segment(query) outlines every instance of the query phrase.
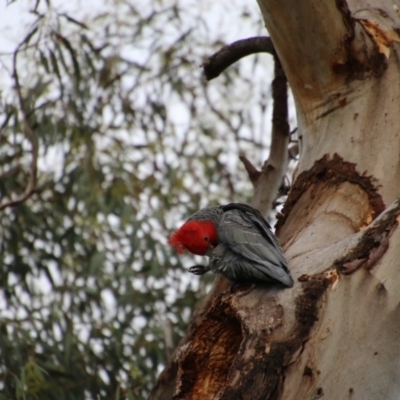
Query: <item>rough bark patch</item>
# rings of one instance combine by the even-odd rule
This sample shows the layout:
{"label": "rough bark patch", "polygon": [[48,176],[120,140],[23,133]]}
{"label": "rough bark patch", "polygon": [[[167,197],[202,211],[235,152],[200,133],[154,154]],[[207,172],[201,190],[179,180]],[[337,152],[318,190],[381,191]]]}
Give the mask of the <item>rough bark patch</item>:
{"label": "rough bark patch", "polygon": [[177,386],[173,399],[238,399],[275,399],[283,381],[283,366],[287,357],[287,348],[280,343],[271,343],[271,338],[274,330],[281,326],[283,322],[283,309],[269,294],[261,289],[255,289],[251,292],[245,291],[226,292],[216,297],[204,319],[193,333],[188,342],[181,351],[177,358],[178,369]]}
{"label": "rough bark patch", "polygon": [[296,298],[296,308],[295,312],[296,318],[296,325],[294,329],[293,341],[295,345],[299,341],[304,342],[308,340],[311,330],[318,319],[319,310],[321,305],[320,300],[329,286],[336,281],[336,277],[332,275],[329,277],[324,273],[310,277],[310,279],[303,283],[303,294]]}
{"label": "rough bark patch", "polygon": [[336,152],[331,160],[328,154],[316,161],[314,165],[310,170],[302,172],[296,180],[290,192],[281,214],[278,215],[278,220],[276,226],[277,233],[284,224],[291,211],[301,196],[312,186],[322,182],[328,187],[334,187],[346,182],[358,185],[367,194],[372,211],[372,220],[386,208],[376,186],[374,184],[374,178],[360,173],[356,171],[356,164],[344,161]]}
{"label": "rough bark patch", "polygon": [[273,297],[264,298],[261,292],[256,296],[261,304],[251,307],[251,303],[245,299],[246,308],[238,301],[238,315],[240,315],[244,334],[240,349],[231,367],[226,387],[221,394],[220,399],[229,400],[244,399],[258,400],[275,399],[281,388],[283,380],[283,366],[285,362],[286,348],[279,343],[271,342],[273,331],[283,324],[283,310]]}
{"label": "rough bark patch", "polygon": [[181,354],[178,361],[178,376],[177,380],[178,384],[173,399],[206,399],[216,395],[226,383],[228,372],[233,360],[236,356],[242,341],[242,327],[230,302],[226,300],[226,296],[217,296],[203,321],[192,334],[192,335],[184,349],[181,349]]}
{"label": "rough bark patch", "polygon": [[334,281],[324,273],[312,277],[303,284],[303,293],[296,298],[296,306],[295,310],[296,322],[293,329],[286,340],[273,342],[272,337],[264,337],[261,331],[254,334],[254,338],[244,341],[244,348],[255,350],[255,356],[248,367],[239,354],[236,362],[241,364],[242,375],[238,384],[226,390],[220,398],[226,400],[246,399],[253,400],[274,400],[281,399],[287,366],[293,361],[293,354],[300,354],[302,349],[309,338],[313,327],[318,320],[319,315],[322,304],[321,300],[327,289]]}
{"label": "rough bark patch", "polygon": [[311,335],[311,331],[318,319],[321,306],[321,298],[332,281],[325,273],[309,278],[303,285],[303,293],[297,297],[295,309],[296,323],[285,340],[273,341],[274,331],[283,324],[283,308],[270,296],[265,297],[261,289],[255,289],[253,293],[248,294],[227,292],[216,296],[203,321],[192,334],[187,344],[181,349],[177,359],[178,369],[177,386],[173,399],[188,399],[261,400],[276,400],[280,398],[283,390],[286,368],[292,361],[293,355],[300,351]]}

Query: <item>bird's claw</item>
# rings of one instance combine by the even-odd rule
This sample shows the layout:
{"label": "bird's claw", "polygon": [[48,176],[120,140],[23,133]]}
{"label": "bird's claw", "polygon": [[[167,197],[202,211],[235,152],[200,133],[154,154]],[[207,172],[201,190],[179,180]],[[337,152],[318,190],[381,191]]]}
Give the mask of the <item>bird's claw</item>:
{"label": "bird's claw", "polygon": [[199,265],[195,265],[189,268],[189,272],[190,272],[196,275],[202,275],[209,271],[209,267],[207,266]]}

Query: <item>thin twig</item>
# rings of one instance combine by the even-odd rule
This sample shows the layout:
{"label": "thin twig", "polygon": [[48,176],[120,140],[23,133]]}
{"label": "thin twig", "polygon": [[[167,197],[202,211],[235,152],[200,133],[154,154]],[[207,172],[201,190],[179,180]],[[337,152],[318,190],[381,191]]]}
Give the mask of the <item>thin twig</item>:
{"label": "thin twig", "polygon": [[26,39],[18,46],[13,55],[13,70],[12,77],[14,78],[15,88],[17,94],[19,106],[23,120],[24,132],[26,137],[30,143],[32,157],[30,167],[29,179],[26,187],[24,193],[17,198],[0,204],[0,211],[6,209],[4,208],[15,206],[27,200],[35,190],[37,178],[37,166],[38,150],[37,141],[33,130],[29,123],[27,113],[23,99],[21,89],[17,68],[17,56],[23,44],[25,43]]}
{"label": "thin twig", "polygon": [[168,361],[170,361],[174,350],[173,337],[173,328],[171,320],[167,317],[164,322],[164,337],[166,353]]}
{"label": "thin twig", "polygon": [[246,170],[250,180],[253,185],[254,186],[255,186],[262,172],[258,170],[244,154],[240,154],[239,157],[240,160],[243,164]]}
{"label": "thin twig", "polygon": [[252,37],[237,41],[229,45],[222,47],[219,51],[208,58],[202,65],[206,79],[209,81],[220,75],[223,71],[243,57],[253,54],[263,52],[274,54],[274,48],[271,39],[268,37]]}

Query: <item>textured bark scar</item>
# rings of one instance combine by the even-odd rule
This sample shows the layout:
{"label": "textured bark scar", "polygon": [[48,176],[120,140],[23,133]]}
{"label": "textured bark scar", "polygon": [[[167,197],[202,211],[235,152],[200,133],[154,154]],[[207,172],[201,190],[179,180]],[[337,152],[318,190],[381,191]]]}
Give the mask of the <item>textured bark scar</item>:
{"label": "textured bark scar", "polygon": [[347,182],[358,185],[367,195],[372,212],[371,218],[372,220],[384,210],[385,206],[372,177],[359,173],[356,169],[356,164],[344,161],[336,152],[331,159],[328,154],[316,162],[310,170],[302,172],[298,177],[290,191],[288,198],[280,215],[278,215],[278,221],[276,226],[276,230],[279,237],[279,231],[284,224],[290,213],[300,198],[309,188],[318,184],[322,184],[328,187],[339,187],[342,183]]}

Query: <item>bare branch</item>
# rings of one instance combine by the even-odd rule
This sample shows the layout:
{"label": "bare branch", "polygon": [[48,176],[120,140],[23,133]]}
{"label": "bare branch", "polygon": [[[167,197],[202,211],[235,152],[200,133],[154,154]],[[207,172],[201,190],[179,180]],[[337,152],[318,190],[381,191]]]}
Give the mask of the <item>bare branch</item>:
{"label": "bare branch", "polygon": [[27,113],[23,99],[21,89],[17,68],[17,56],[22,46],[29,41],[29,40],[35,32],[35,29],[31,34],[27,36],[22,43],[18,46],[13,55],[13,70],[12,74],[14,81],[20,110],[22,115],[24,131],[25,136],[29,140],[31,147],[31,151],[32,157],[30,167],[29,179],[26,187],[24,193],[17,198],[0,204],[0,211],[6,209],[4,208],[15,206],[27,200],[32,194],[36,186],[37,176],[37,169],[38,147],[36,138],[33,130],[29,123]]}
{"label": "bare branch", "polygon": [[240,59],[250,54],[261,52],[266,52],[274,55],[275,63],[275,77],[272,84],[273,88],[273,98],[274,102],[272,128],[272,139],[269,159],[264,164],[261,172],[242,154],[239,157],[244,166],[255,189],[252,206],[260,210],[266,216],[272,208],[275,197],[287,168],[288,158],[289,129],[288,118],[287,93],[287,80],[275,51],[270,37],[251,37],[253,38],[244,39],[225,46],[205,61],[203,65],[204,73],[208,81],[216,77],[228,67]]}
{"label": "bare branch", "polygon": [[229,45],[222,47],[219,51],[208,58],[202,65],[206,79],[209,81],[217,77],[227,68],[242,58],[249,55],[262,52],[274,54],[274,48],[271,39],[268,37],[253,37],[241,40],[240,40]]}
{"label": "bare branch", "polygon": [[272,129],[272,138],[269,158],[265,161],[260,175],[255,185],[255,190],[252,202],[252,206],[260,211],[265,217],[270,211],[278,191],[287,168],[288,160],[288,147],[290,135],[290,128],[288,122],[287,83],[286,77],[283,70],[278,57],[274,54],[275,66],[275,77],[272,84],[273,106]]}

